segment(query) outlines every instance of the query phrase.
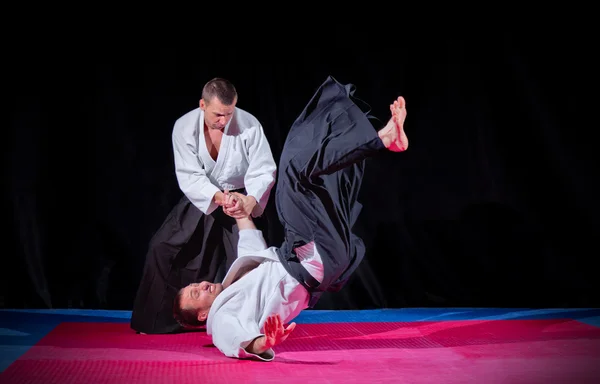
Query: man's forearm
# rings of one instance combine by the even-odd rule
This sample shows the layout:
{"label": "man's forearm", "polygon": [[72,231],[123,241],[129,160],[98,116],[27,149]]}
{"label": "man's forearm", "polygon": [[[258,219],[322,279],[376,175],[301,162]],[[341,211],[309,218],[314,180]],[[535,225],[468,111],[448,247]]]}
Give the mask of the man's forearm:
{"label": "man's forearm", "polygon": [[266,339],[264,336],[260,336],[256,338],[245,348],[248,353],[257,354],[255,355],[260,355],[266,352],[269,348],[265,345]]}
{"label": "man's forearm", "polygon": [[246,217],[237,219],[236,220],[238,227],[239,230],[248,229],[257,229],[251,217],[250,216]]}

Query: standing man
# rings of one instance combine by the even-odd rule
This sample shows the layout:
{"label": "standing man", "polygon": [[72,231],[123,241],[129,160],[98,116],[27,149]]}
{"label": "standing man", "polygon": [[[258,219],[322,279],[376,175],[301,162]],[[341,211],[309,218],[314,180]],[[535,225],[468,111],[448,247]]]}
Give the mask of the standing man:
{"label": "standing man", "polygon": [[[203,89],[199,107],[183,115],[175,122],[172,137],[176,175],[179,186],[184,195],[151,239],[140,284],[135,298],[130,326],[137,332],[151,334],[181,332],[181,327],[172,317],[172,303],[178,291],[189,284],[198,281],[221,281],[226,272],[237,257],[238,227],[234,217],[249,215],[260,222],[261,228],[266,229],[266,219],[262,216],[275,182],[276,167],[270,147],[261,125],[257,118],[236,106],[238,95],[235,86],[226,79],[216,78],[206,83]],[[222,209],[226,191],[237,192],[241,202],[227,216]]]}

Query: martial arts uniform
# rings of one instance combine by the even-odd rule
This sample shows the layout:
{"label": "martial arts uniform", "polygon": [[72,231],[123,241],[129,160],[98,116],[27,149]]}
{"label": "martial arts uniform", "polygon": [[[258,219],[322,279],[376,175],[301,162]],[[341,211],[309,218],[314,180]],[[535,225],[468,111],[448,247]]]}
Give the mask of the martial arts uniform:
{"label": "martial arts uniform", "polygon": [[[297,280],[288,273],[279,260],[276,248],[267,246],[260,230],[244,229],[239,232],[238,258],[233,264],[223,282],[223,291],[217,296],[210,309],[206,325],[207,334],[211,335],[213,343],[224,355],[231,357],[257,359],[268,361],[274,359],[274,351],[270,350],[260,356],[249,353],[244,349],[252,340],[261,335],[261,328],[268,316],[278,313],[283,321],[294,319],[309,303],[309,293]],[[311,252],[313,244],[306,244],[307,251],[302,263],[308,267],[318,279],[322,274],[322,264],[317,253]]]}
{"label": "martial arts uniform", "polygon": [[234,115],[224,130],[217,160],[211,157],[207,148],[204,133],[204,112],[199,108],[186,113],[175,122],[172,135],[175,169],[179,186],[184,195],[167,217],[150,242],[143,273],[133,306],[131,328],[142,333],[170,333],[182,330],[173,317],[172,311],[173,301],[179,289],[198,281],[221,281],[227,271],[237,256],[238,229],[234,219],[226,215],[212,200],[216,192],[226,190],[237,191],[256,197],[257,203],[252,213],[261,227],[266,229],[266,218],[263,214],[275,181],[276,167],[268,141],[258,120],[248,112],[236,107]]}
{"label": "martial arts uniform", "polygon": [[224,289],[213,302],[207,319],[207,333],[212,335],[214,345],[226,355],[232,357],[271,360],[275,357],[272,349],[261,356],[247,353],[244,348],[255,338],[261,336],[265,320],[271,315],[279,313],[283,322],[288,323],[304,309],[314,306],[324,291],[339,291],[364,257],[365,249],[362,240],[351,232],[362,206],[356,201],[362,180],[365,159],[386,149],[369,119],[366,104],[353,96],[353,85],[342,85],[330,76],[320,87],[293,125],[286,140],[280,162],[276,193],[277,210],[285,231],[285,238],[281,248],[267,247],[259,237],[258,231],[249,230],[239,231],[238,258],[224,280]]}

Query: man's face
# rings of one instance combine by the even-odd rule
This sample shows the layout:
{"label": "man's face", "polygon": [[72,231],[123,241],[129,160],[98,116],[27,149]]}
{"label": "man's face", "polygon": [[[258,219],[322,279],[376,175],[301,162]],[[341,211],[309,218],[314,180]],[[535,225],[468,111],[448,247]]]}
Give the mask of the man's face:
{"label": "man's face", "polygon": [[204,321],[211,306],[218,294],[222,293],[223,287],[221,284],[216,284],[203,281],[204,282],[190,284],[183,289],[181,304],[183,308],[193,308],[199,311],[200,320]]}
{"label": "man's face", "polygon": [[209,129],[223,130],[232,118],[237,101],[237,99],[230,105],[225,105],[216,97],[214,97],[210,100],[200,99],[200,107],[204,112],[204,122]]}

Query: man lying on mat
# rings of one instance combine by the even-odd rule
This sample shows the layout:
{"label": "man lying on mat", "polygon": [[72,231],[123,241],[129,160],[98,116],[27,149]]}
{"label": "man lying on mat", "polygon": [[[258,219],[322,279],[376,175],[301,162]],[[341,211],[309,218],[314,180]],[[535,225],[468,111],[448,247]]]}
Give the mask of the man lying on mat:
{"label": "man lying on mat", "polygon": [[[174,304],[174,317],[185,327],[206,326],[207,334],[211,334],[214,344],[225,356],[270,361],[274,359],[273,347],[284,341],[296,326],[294,322],[284,327],[304,309],[313,307],[323,292],[339,291],[364,257],[365,251],[362,240],[351,231],[362,205],[357,201],[366,159],[384,150],[401,152],[407,149],[408,143],[403,127],[406,116],[405,99],[400,97],[390,105],[392,118],[378,132],[370,122],[366,104],[354,96],[355,87],[351,84],[344,85],[329,76],[315,93],[288,133],[281,157],[276,192],[276,201],[279,218],[284,227],[284,240],[281,247],[268,247],[260,231],[256,229],[250,216],[232,214],[239,227],[238,257],[220,285],[205,281],[187,286],[180,290]],[[242,202],[235,193],[228,193],[224,203],[226,213],[236,212]]]}

